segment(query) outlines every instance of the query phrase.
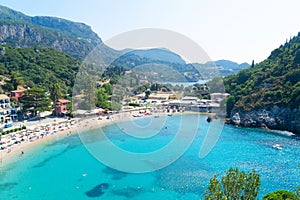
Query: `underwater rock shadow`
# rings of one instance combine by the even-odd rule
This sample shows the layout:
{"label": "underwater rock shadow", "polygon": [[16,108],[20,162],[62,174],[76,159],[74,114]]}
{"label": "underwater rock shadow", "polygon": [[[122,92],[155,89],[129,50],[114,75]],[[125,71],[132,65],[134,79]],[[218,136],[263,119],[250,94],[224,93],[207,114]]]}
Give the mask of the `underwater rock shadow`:
{"label": "underwater rock shadow", "polygon": [[0,184],[0,191],[3,191],[12,189],[18,185],[18,183],[14,182],[8,182]]}
{"label": "underwater rock shadow", "polygon": [[103,195],[104,194],[106,193],[102,190],[107,190],[109,188],[109,184],[107,183],[101,183],[90,190],[86,192],[85,191],[86,196],[90,197],[91,198],[99,197]]}
{"label": "underwater rock shadow", "polygon": [[48,144],[47,147],[49,147],[62,144],[68,144],[68,146],[62,151],[54,155],[47,158],[33,166],[33,168],[38,168],[42,167],[52,160],[62,155],[68,151],[73,149],[80,145],[81,143],[81,142],[77,135],[72,135],[74,136],[69,136],[61,140],[55,142],[51,144]]}
{"label": "underwater rock shadow", "polygon": [[126,187],[122,189],[115,189],[110,192],[113,194],[113,195],[125,197],[129,199],[137,196],[140,195],[140,194],[146,192],[141,188]]}
{"label": "underwater rock shadow", "polygon": [[126,177],[127,175],[127,173],[113,169],[109,167],[107,167],[101,171],[106,174],[111,175],[113,180],[120,180]]}
{"label": "underwater rock shadow", "polygon": [[57,158],[65,153],[70,150],[76,147],[72,146],[69,146],[67,147],[62,151],[57,154],[54,155],[49,157],[38,163],[33,166],[33,168],[39,168],[44,166],[49,162],[54,159]]}

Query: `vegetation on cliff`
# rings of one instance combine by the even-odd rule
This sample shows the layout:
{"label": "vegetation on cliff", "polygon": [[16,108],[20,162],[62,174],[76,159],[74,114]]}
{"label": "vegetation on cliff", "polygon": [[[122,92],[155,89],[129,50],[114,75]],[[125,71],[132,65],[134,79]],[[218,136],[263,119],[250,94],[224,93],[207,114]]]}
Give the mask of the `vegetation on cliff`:
{"label": "vegetation on cliff", "polygon": [[[274,50],[268,58],[262,62],[255,65],[250,68],[241,71],[236,75],[232,75],[225,78],[224,81],[226,91],[231,94],[230,101],[228,101],[227,106],[234,109],[245,111],[255,110],[263,108],[267,108],[274,105],[293,109],[296,108],[300,108],[300,32],[297,36],[292,38],[287,42],[285,44]],[[229,114],[232,110],[228,110]]]}
{"label": "vegetation on cliff", "polygon": [[15,48],[8,46],[0,46],[0,75],[9,78],[3,88],[6,91],[17,89],[17,85],[26,85],[32,88],[37,87],[47,89],[51,86],[52,83],[59,83],[64,91],[70,93],[71,89],[74,84],[74,80],[77,72],[79,68],[81,62],[67,55],[53,49],[37,47],[33,48]]}

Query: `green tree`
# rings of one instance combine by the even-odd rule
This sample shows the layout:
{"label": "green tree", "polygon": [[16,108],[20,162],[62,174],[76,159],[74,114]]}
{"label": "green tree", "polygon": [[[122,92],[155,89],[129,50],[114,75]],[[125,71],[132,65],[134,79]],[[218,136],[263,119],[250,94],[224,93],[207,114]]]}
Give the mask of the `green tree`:
{"label": "green tree", "polygon": [[207,83],[208,89],[209,87],[209,92],[212,93],[223,93],[225,91],[223,79],[220,77],[214,77],[212,80]]}
{"label": "green tree", "polygon": [[50,93],[50,97],[54,104],[55,104],[56,101],[62,97],[62,89],[59,83],[54,83],[52,84],[51,84],[49,89]]}
{"label": "green tree", "polygon": [[106,90],[102,87],[97,89],[95,94],[96,96],[96,98],[95,103],[97,107],[101,107],[101,108],[105,109],[109,108],[108,95],[106,92]]}
{"label": "green tree", "polygon": [[16,71],[11,73],[11,78],[10,82],[13,84],[13,88],[16,89],[17,89],[18,84],[19,85],[23,85],[25,84],[24,79],[21,74],[20,72]]}
{"label": "green tree", "polygon": [[255,64],[254,60],[252,60],[251,68],[254,68]]}
{"label": "green tree", "polygon": [[260,176],[253,170],[247,174],[243,171],[240,172],[238,169],[230,168],[226,173],[221,179],[221,183],[218,179],[218,175],[216,175],[210,180],[210,184],[208,188],[205,192],[205,200],[221,200],[225,199],[234,200],[242,199],[253,200],[257,197],[259,191],[260,183]]}
{"label": "green tree", "polygon": [[89,110],[94,109],[96,104],[95,99],[96,101],[95,91],[96,85],[94,77],[90,76],[83,77],[85,82],[83,83],[85,87],[83,90],[83,93],[84,97],[80,105],[80,109]]}
{"label": "green tree", "polygon": [[151,91],[149,89],[145,91],[145,98],[148,99],[151,93]]}
{"label": "green tree", "polygon": [[234,108],[235,102],[235,97],[233,96],[229,96],[226,100],[226,109],[227,117],[230,117],[232,109]]}
{"label": "green tree", "polygon": [[118,111],[121,110],[122,106],[120,103],[116,102],[111,102],[111,106],[110,109],[114,111]]}
{"label": "green tree", "polygon": [[269,193],[263,197],[263,200],[298,200],[297,196],[293,192],[284,190],[280,190],[273,192]]}
{"label": "green tree", "polygon": [[50,110],[50,105],[51,100],[46,96],[46,92],[44,89],[38,88],[33,88],[29,90],[26,90],[25,94],[21,97],[20,101],[23,105],[23,111],[28,112],[28,111],[32,113],[33,116],[36,116],[38,112],[42,112],[45,111]]}

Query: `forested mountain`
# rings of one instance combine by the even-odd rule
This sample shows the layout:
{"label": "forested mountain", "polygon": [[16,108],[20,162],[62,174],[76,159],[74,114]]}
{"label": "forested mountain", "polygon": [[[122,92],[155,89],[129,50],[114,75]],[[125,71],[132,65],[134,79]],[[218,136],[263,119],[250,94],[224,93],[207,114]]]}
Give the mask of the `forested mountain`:
{"label": "forested mountain", "polygon": [[94,48],[96,46],[102,42],[96,33],[94,33],[90,27],[82,23],[73,22],[68,20],[52,17],[31,17],[3,6],[0,6],[0,43],[16,47],[33,47],[37,45],[44,47],[50,47],[79,59],[83,60]]}
{"label": "forested mountain", "polygon": [[[115,79],[127,70],[131,70],[136,67],[149,64],[156,66],[166,66],[185,77],[185,81],[197,81],[202,78],[199,69],[210,67],[205,64],[188,64],[177,54],[166,49],[162,49],[134,50],[122,56],[122,51],[117,51],[106,46],[97,35],[92,31],[90,27],[84,24],[53,17],[31,17],[19,12],[0,5],[0,40],[1,50],[0,65],[0,74],[14,80],[18,73],[22,77],[17,79],[31,86],[35,85],[45,87],[51,79],[49,77],[43,78],[48,75],[55,81],[57,80],[64,83],[67,87],[71,87],[74,80],[74,74],[78,69],[80,62],[74,59],[84,60],[96,46],[100,53],[104,63],[109,64],[107,61],[113,61],[110,68],[105,71],[103,77]],[[221,76],[228,75],[228,70],[231,70],[230,65],[236,68],[235,63],[228,61],[226,64],[226,72],[224,73],[220,70]],[[174,74],[168,71],[163,75],[171,80],[176,80],[171,76]],[[10,83],[5,86],[7,90],[14,88]],[[57,52],[48,48],[52,48],[64,53]],[[162,80],[159,76],[156,80]],[[52,69],[52,72],[46,71]]]}
{"label": "forested mountain", "polygon": [[249,67],[251,66],[247,63],[243,63],[239,64],[238,63],[227,60],[216,60],[218,61],[214,61],[205,63],[206,66],[216,66],[221,76],[226,76],[234,74],[236,74],[240,71]]}
{"label": "forested mountain", "polygon": [[59,18],[53,17],[47,17],[39,16],[31,17],[26,15],[22,13],[11,9],[0,5],[0,21],[8,21],[17,22],[35,25],[38,26],[46,27],[50,29],[57,30],[71,36],[78,38],[84,39],[91,42],[92,43],[97,43],[101,42],[101,40],[98,36],[97,34],[92,31],[91,27],[83,23],[74,22],[67,20]]}
{"label": "forested mountain", "polygon": [[158,61],[171,63],[182,64],[186,64],[186,62],[177,54],[167,49],[161,48],[152,48],[154,49],[137,50],[133,50],[129,53],[134,54],[142,58],[144,58]]}
{"label": "forested mountain", "polygon": [[11,79],[2,87],[7,91],[13,90],[17,88],[17,85],[26,85],[32,88],[36,86],[41,88],[48,89],[51,84],[55,83],[59,83],[65,91],[66,93],[71,91],[74,81],[77,72],[81,63],[81,62],[77,60],[72,57],[62,53],[56,50],[48,48],[37,47],[33,48],[15,48],[8,46],[0,46],[0,70],[1,80],[5,77]]}
{"label": "forested mountain", "polygon": [[[241,118],[247,120],[245,123],[251,126],[260,126],[264,119],[263,115],[273,119],[271,126],[277,127],[288,130],[300,132],[300,111],[299,113],[300,105],[300,33],[288,42],[273,51],[267,59],[253,67],[241,71],[236,75],[228,76],[224,80],[226,91],[232,94],[228,102],[228,110],[231,116],[236,113],[241,112],[242,114]],[[258,113],[254,114],[256,110]],[[260,118],[263,120],[258,120]]]}
{"label": "forested mountain", "polygon": [[[20,48],[25,48],[38,46],[52,48],[69,55],[80,60],[84,60],[95,47],[99,47],[103,58],[111,61],[111,58],[118,58],[113,62],[125,69],[130,69],[142,64],[160,64],[167,65],[182,74],[186,73],[187,81],[198,81],[201,75],[194,75],[199,72],[194,68],[199,64],[194,65],[190,64],[186,64],[184,60],[177,54],[166,49],[158,48],[143,50],[132,50],[121,58],[117,57],[123,53],[105,46],[96,33],[94,33],[90,27],[82,23],[73,22],[68,20],[52,17],[43,17],[41,16],[31,17],[19,12],[3,6],[0,6],[0,44]],[[236,63],[229,61],[226,64],[225,70],[222,66],[218,66],[221,77],[229,74],[233,74],[242,69],[235,66]],[[208,67],[215,66],[219,61],[215,63],[210,63]]]}

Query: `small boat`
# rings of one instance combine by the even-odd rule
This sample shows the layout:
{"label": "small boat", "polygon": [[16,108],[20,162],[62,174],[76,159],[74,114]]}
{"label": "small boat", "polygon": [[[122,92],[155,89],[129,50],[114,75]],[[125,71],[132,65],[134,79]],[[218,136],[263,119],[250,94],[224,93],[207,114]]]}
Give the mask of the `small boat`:
{"label": "small boat", "polygon": [[159,118],[159,116],[154,116],[154,118]]}
{"label": "small boat", "polygon": [[172,116],[172,114],[168,114],[168,116]]}
{"label": "small boat", "polygon": [[144,115],[140,114],[134,114],[131,116],[136,117],[142,117]]}
{"label": "small boat", "polygon": [[284,149],[278,144],[276,144],[272,146],[274,149],[280,150]]}

